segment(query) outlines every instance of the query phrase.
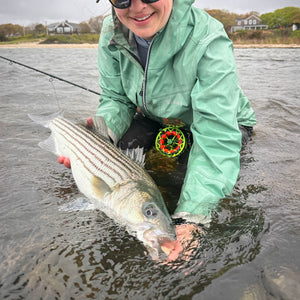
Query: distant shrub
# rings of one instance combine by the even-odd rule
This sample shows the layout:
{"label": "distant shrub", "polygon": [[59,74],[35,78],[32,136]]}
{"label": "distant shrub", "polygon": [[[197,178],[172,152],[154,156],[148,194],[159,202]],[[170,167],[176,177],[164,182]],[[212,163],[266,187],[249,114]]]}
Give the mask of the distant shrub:
{"label": "distant shrub", "polygon": [[261,39],[263,34],[262,35],[262,30],[248,30],[247,34],[247,38],[250,39]]}
{"label": "distant shrub", "polygon": [[240,44],[300,44],[300,30],[294,31],[294,32],[290,29],[285,29],[263,30],[241,30],[234,33],[229,34],[230,39],[235,43]]}
{"label": "distant shrub", "polygon": [[5,34],[6,33],[0,32],[0,42],[3,42],[8,40],[8,39]]}
{"label": "distant shrub", "polygon": [[[300,39],[300,35],[300,30],[295,30],[297,31],[292,31],[291,36],[291,37]],[[299,44],[300,42],[300,41],[299,39]]]}
{"label": "distant shrub", "polygon": [[85,43],[98,43],[99,39],[99,36],[101,35],[97,34],[84,34],[80,36]]}
{"label": "distant shrub", "polygon": [[83,34],[81,35],[74,34],[70,35],[58,35],[48,36],[45,40],[40,43],[43,44],[72,44],[91,43],[97,43],[99,39],[99,35],[97,34]]}
{"label": "distant shrub", "polygon": [[35,42],[39,41],[45,37],[45,35],[43,34],[39,35],[35,34],[27,34],[23,36],[20,36],[6,37],[3,39],[0,38],[0,42],[2,42],[5,44],[14,44],[30,42]]}
{"label": "distant shrub", "polygon": [[238,30],[234,35],[238,38],[246,38],[247,34],[247,30]]}

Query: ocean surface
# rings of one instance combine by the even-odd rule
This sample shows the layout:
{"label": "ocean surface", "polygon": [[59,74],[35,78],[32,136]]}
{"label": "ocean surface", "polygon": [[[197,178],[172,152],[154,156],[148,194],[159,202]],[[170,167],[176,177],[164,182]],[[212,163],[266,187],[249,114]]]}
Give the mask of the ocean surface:
{"label": "ocean surface", "polygon": [[[236,49],[235,53],[241,86],[251,102],[256,114],[258,123],[251,140],[241,153],[241,169],[238,181],[231,197],[221,200],[211,226],[190,254],[172,263],[161,263],[153,261],[145,251],[143,245],[99,210],[90,209],[89,202],[77,189],[70,171],[58,164],[54,155],[39,148],[37,144],[49,136],[49,132],[31,121],[27,114],[45,114],[64,109],[66,117],[72,120],[83,120],[95,114],[99,96],[90,92],[0,59],[0,176],[1,180],[0,199],[0,299],[221,299],[300,299],[300,238],[299,206],[300,194],[300,76],[300,49]],[[1,55],[99,92],[96,49],[0,49]],[[167,177],[157,169],[152,170],[169,201],[176,200],[177,192],[162,181]]]}

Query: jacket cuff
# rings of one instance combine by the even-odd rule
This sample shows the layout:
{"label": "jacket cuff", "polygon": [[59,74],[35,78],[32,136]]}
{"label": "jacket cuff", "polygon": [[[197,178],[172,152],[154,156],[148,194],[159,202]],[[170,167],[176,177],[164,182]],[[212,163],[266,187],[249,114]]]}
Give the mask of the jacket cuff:
{"label": "jacket cuff", "polygon": [[208,228],[210,226],[211,218],[210,216],[206,216],[199,214],[191,214],[187,212],[178,212],[172,215],[173,220],[174,219],[182,219],[188,222],[199,224],[201,224]]}
{"label": "jacket cuff", "polygon": [[108,130],[108,135],[111,140],[112,141],[114,145],[117,145],[118,140],[116,135],[115,134],[111,129],[107,128]]}

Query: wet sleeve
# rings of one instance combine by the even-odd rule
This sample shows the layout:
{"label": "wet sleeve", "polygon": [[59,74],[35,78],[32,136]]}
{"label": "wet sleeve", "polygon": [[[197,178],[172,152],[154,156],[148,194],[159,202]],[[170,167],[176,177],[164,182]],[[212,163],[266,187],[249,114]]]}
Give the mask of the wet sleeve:
{"label": "wet sleeve", "polygon": [[202,220],[210,216],[212,211],[216,209],[220,198],[231,194],[232,189],[236,182],[239,171],[239,152],[241,148],[241,134],[238,127],[237,114],[239,103],[240,90],[238,82],[236,67],[233,54],[232,43],[227,37],[225,33],[218,32],[214,35],[210,36],[206,42],[206,48],[198,66],[198,77],[191,94],[193,113],[193,122],[191,126],[194,141],[189,158],[187,171],[177,208],[175,212],[175,216],[184,217],[192,221],[197,220],[203,223]]}
{"label": "wet sleeve", "polygon": [[120,139],[129,127],[130,125],[136,110],[136,106],[130,101],[124,92],[122,85],[122,78],[119,63],[119,51],[110,51],[108,47],[108,40],[104,37],[99,40],[98,59],[98,64],[100,76],[99,83],[102,90],[100,98],[100,103],[98,107],[96,115],[101,116],[104,118],[109,129],[109,134],[115,142]]}

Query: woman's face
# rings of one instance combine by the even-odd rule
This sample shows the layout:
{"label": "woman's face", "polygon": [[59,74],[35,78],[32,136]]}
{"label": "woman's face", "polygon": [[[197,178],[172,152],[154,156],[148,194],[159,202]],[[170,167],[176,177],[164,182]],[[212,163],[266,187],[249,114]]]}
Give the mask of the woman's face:
{"label": "woman's face", "polygon": [[173,2],[173,0],[160,0],[156,2],[147,4],[139,0],[131,0],[131,7],[124,9],[120,9],[114,8],[118,18],[124,25],[138,36],[147,40],[151,39],[154,35],[164,27],[167,23],[171,13]]}

